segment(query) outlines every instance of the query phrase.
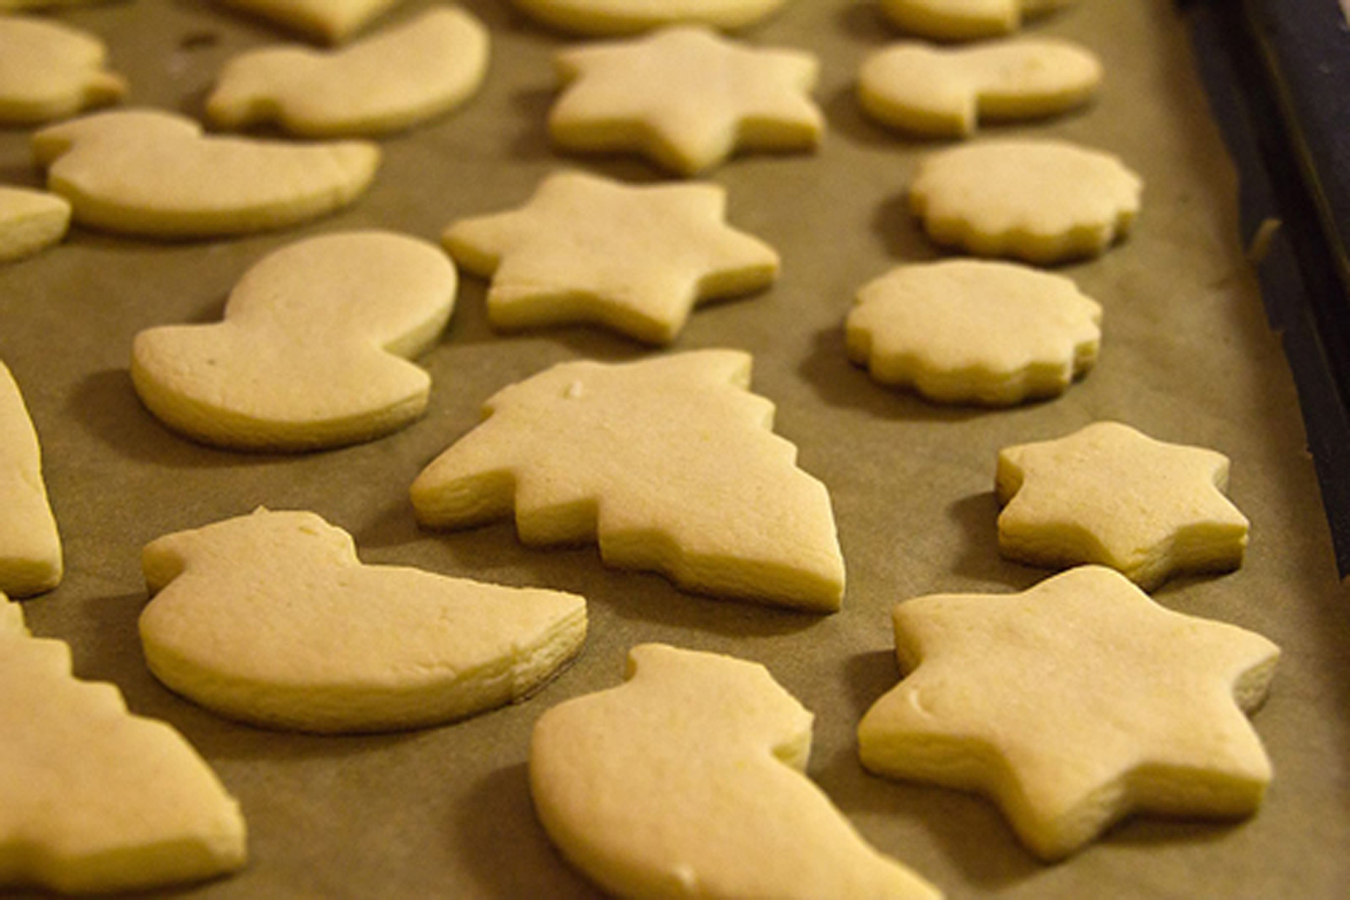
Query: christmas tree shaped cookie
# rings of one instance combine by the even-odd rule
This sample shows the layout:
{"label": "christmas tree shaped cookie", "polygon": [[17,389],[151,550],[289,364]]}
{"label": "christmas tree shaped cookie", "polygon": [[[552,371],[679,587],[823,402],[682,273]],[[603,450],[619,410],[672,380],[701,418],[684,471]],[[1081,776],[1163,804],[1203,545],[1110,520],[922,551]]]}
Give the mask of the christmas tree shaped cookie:
{"label": "christmas tree shaped cookie", "polygon": [[1035,854],[1052,861],[1076,852],[1124,816],[1136,811],[1186,817],[1241,817],[1256,811],[1272,775],[1269,760],[1246,715],[1264,700],[1279,654],[1277,646],[1251,631],[1166,610],[1116,572],[1101,566],[1075,568],[1015,595],[937,595],[901,602],[894,610],[896,649],[905,678],[866,713],[858,732],[862,762],[875,773],[986,793],[998,802],[1021,839]]}
{"label": "christmas tree shaped cookie", "polygon": [[145,546],[141,562],[153,597],[139,618],[143,647],[150,670],[170,688],[223,715],[263,726],[314,732],[368,732],[420,727],[456,720],[521,699],[545,683],[579,652],[587,629],[584,598],[556,591],[508,588],[449,577],[407,567],[364,565],[358,560],[351,537],[310,512],[259,512],[163,537]]}
{"label": "christmas tree shaped cookie", "polygon": [[567,701],[547,711],[537,722],[531,744],[529,771],[534,807],[551,838],[571,862],[616,896],[769,897],[781,898],[883,897],[936,900],[938,891],[896,861],[875,851],[804,773],[811,744],[812,716],[758,664],[725,656],[648,643],[630,650],[627,681],[622,686]]}
{"label": "christmas tree shaped cookie", "polygon": [[63,573],[63,553],[57,525],[50,506],[41,470],[41,450],[37,435],[18,386],[8,368],[0,362],[0,590],[15,596],[27,596],[50,590],[59,584]]}
{"label": "christmas tree shaped cookie", "polygon": [[703,593],[747,598],[823,612],[840,608],[845,575],[826,487],[796,466],[796,447],[772,432],[773,404],[748,391],[751,357],[733,350],[705,350],[613,365],[585,361],[561,364],[499,392],[486,403],[486,421],[448,448],[417,477],[410,492],[419,521],[430,527],[465,527],[514,515],[519,536],[530,545],[598,541],[602,560],[615,567],[661,571],[683,587]]}
{"label": "christmas tree shaped cookie", "polygon": [[240,869],[247,859],[245,825],[238,806],[206,763],[177,731],[166,724],[131,714],[115,686],[74,679],[69,647],[61,641],[29,637],[18,605],[0,595],[0,722],[0,828],[0,889],[33,886],[66,893],[99,893],[146,889],[209,878]]}

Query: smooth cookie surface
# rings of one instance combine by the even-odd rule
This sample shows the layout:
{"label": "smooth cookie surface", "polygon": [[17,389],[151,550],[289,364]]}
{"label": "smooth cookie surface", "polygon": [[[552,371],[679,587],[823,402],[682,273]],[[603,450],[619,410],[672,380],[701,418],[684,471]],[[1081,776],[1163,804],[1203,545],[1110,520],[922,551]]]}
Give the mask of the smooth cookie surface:
{"label": "smooth cookie surface", "polygon": [[569,32],[586,35],[604,35],[627,34],[675,24],[700,24],[725,29],[736,29],[753,24],[767,17],[785,4],[786,0],[512,0],[516,6],[541,23]]}
{"label": "smooth cookie surface", "polygon": [[21,188],[0,186],[0,263],[14,261],[34,254],[61,241],[68,231],[71,215],[71,206],[64,198],[52,193]]}
{"label": "smooth cookie surface", "polygon": [[0,123],[23,124],[40,123],[73,115],[84,109],[113,102],[121,98],[127,90],[126,81],[105,67],[107,53],[103,42],[93,35],[56,22],[26,16],[0,15]]}
{"label": "smooth cookie surface", "polygon": [[30,596],[56,588],[63,576],[63,555],[60,537],[43,478],[39,440],[18,385],[7,367],[0,361],[0,591],[18,597]]}
{"label": "smooth cookie surface", "polygon": [[1009,34],[1021,28],[1025,19],[1045,14],[1073,4],[1077,0],[881,0],[881,9],[895,25],[914,35],[936,40],[969,40]]}

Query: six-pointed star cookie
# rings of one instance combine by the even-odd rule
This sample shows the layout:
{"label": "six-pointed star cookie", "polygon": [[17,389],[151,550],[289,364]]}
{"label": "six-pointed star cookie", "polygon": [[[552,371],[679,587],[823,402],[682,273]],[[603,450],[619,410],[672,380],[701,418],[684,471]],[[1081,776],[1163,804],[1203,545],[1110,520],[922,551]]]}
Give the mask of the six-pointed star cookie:
{"label": "six-pointed star cookie", "polygon": [[903,602],[893,610],[897,655],[906,677],[867,712],[858,729],[863,765],[877,774],[928,781],[993,795],[1023,842],[1042,858],[1057,859],[1077,851],[1122,817],[1135,811],[1184,816],[1232,817],[1252,814],[1260,803],[1272,773],[1268,759],[1246,715],[1263,701],[1280,652],[1274,644],[1251,631],[1166,610],[1111,569],[1090,565],[1053,577],[1025,592],[1011,595],[936,595]]}
{"label": "six-pointed star cookie", "polygon": [[996,478],[997,496],[1004,507],[997,522],[1000,551],[1007,558],[1052,568],[1095,562],[1115,568],[1148,591],[1176,573],[1228,571],[1240,566],[1247,541],[1248,521],[1223,493],[1228,483],[1228,458],[1210,449],[1160,442],[1118,422],[1098,422],[1060,439],[1004,448],[999,454]]}
{"label": "six-pointed star cookie", "polygon": [[549,132],[556,145],[567,150],[589,152],[640,152],[662,166],[686,177],[714,167],[738,150],[810,150],[818,145],[824,131],[824,116],[809,96],[819,73],[815,56],[795,50],[753,48],[697,26],[671,27],[641,38],[592,44],[559,52],[555,65],[566,87],[549,114]]}
{"label": "six-pointed star cookie", "polygon": [[558,173],[546,179],[523,209],[458,221],[446,229],[442,239],[456,261],[469,271],[493,279],[487,300],[490,320],[495,327],[509,329],[576,322],[599,322],[637,339],[658,344],[671,343],[683,327],[694,304],[746,293],[768,286],[777,276],[779,261],[775,251],[758,239],[725,225],[725,189],[713,184],[631,186],[579,173]]}

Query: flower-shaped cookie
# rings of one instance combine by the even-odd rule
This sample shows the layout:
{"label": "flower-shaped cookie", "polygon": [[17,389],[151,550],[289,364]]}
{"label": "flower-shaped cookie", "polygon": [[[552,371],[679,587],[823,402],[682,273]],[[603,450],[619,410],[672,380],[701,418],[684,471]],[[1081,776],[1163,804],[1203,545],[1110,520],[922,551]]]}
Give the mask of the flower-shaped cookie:
{"label": "flower-shaped cookie", "polygon": [[13,261],[36,253],[60,241],[68,231],[72,206],[63,198],[52,193],[21,188],[0,186],[0,263]]}
{"label": "flower-shaped cookie", "polygon": [[398,730],[452,721],[523,698],[551,678],[579,652],[586,633],[585,599],[558,591],[501,587],[405,567],[360,564],[351,537],[310,512],[258,512],[159,538],[143,548],[142,565],[152,598],[141,614],[139,627],[148,667],[166,686],[227,717],[271,727],[322,733]]}
{"label": "flower-shaped cookie", "polygon": [[513,0],[515,5],[539,22],[572,33],[587,35],[609,35],[635,33],[663,26],[681,24],[701,24],[724,29],[736,29],[753,24],[768,16],[785,4],[785,0],[631,0]]}
{"label": "flower-shaped cookie", "polygon": [[717,166],[737,151],[787,151],[815,149],[824,133],[824,117],[810,96],[819,72],[815,56],[796,50],[755,48],[695,26],[672,27],[634,39],[591,44],[558,52],[556,66],[565,86],[549,115],[549,133],[557,147],[579,152],[640,152],[660,166],[688,177]]}
{"label": "flower-shaped cookie", "polygon": [[1072,4],[1077,0],[881,0],[882,10],[893,23],[914,35],[937,40],[967,40],[1008,34],[1019,29],[1026,18],[1042,15]]}
{"label": "flower-shaped cookie", "polygon": [[126,90],[125,80],[105,68],[106,48],[97,37],[55,22],[22,16],[0,15],[0,123],[37,123],[70,116],[88,107],[110,103],[122,97]]}
{"label": "flower-shaped cookie", "polygon": [[544,180],[528,203],[517,210],[457,221],[446,229],[442,239],[458,264],[492,280],[487,300],[489,319],[496,328],[511,329],[579,322],[598,322],[639,340],[657,344],[671,343],[683,328],[693,307],[700,302],[748,293],[770,285],[778,274],[779,258],[771,247],[725,223],[726,190],[712,183],[632,186],[585,174],[560,172]]}
{"label": "flower-shaped cookie", "polygon": [[1190,817],[1239,817],[1256,811],[1271,777],[1270,763],[1246,715],[1264,700],[1280,650],[1265,638],[1241,628],[1168,611],[1114,571],[1090,565],[1063,573],[1021,593],[1010,595],[937,595],[900,602],[893,612],[897,653],[905,678],[868,711],[858,729],[861,762],[875,773],[982,792],[996,800],[1023,842],[1039,856],[1052,861],[1075,852],[1133,811]]}
{"label": "flower-shaped cookie", "polygon": [[430,527],[464,527],[511,516],[513,508],[520,539],[530,544],[564,544],[598,540],[602,560],[619,568],[662,571],[685,588],[714,595],[740,597],[821,612],[837,611],[842,600],[845,573],[826,487],[795,465],[796,447],[772,432],[773,403],[748,391],[752,358],[739,350],[704,350],[612,365],[586,361],[561,364],[498,392],[486,403],[486,421],[453,444],[421,472],[410,490],[418,521]]}
{"label": "flower-shaped cookie", "polygon": [[998,455],[996,494],[1004,507],[998,518],[999,549],[1004,557],[1038,566],[1063,567],[1095,562],[1117,570],[1148,591],[1175,574],[1226,571],[1240,567],[1247,541],[1248,521],[1225,495],[1230,461],[1225,456],[1210,449],[1161,442],[1117,422],[1098,422],[1060,439],[1004,448]]}
{"label": "flower-shaped cookie", "polygon": [[158,110],[110,111],[47,127],[32,137],[36,162],[48,167],[48,188],[71,202],[76,223],[120,233],[160,237],[211,237],[287,227],[339,209],[355,200],[371,184],[380,161],[380,148],[368,142],[354,141],[301,145],[236,137],[208,137],[191,119]]}
{"label": "flower-shaped cookie", "polygon": [[1042,117],[1064,112],[1086,103],[1095,93],[1103,72],[1095,55],[1077,45],[1050,39],[1022,39],[960,48],[940,48],[917,42],[896,43],[869,56],[859,69],[857,92],[862,108],[876,120],[904,132],[935,137],[966,137],[974,132],[979,119],[1009,120]]}
{"label": "flower-shaped cookie", "polygon": [[542,714],[531,739],[529,770],[532,797],[541,822],[564,856],[615,896],[773,897],[777,898],[882,897],[934,900],[941,894],[911,871],[869,846],[819,788],[804,775],[810,750],[812,717],[761,665],[720,655],[649,643],[630,650],[627,680],[622,686],[566,701]]}
{"label": "flower-shaped cookie", "polygon": [[119,691],[112,684],[83,682],[73,677],[70,648],[61,641],[29,637],[18,606],[0,594],[0,722],[0,817],[0,890],[35,886],[72,894],[143,890],[218,876],[242,868],[247,856],[245,825],[239,807],[209,767],[179,732],[164,723],[130,714]]}
{"label": "flower-shaped cookie", "polygon": [[63,573],[63,553],[57,525],[50,506],[41,470],[41,451],[37,435],[18,386],[8,368],[0,361],[0,590],[13,596],[27,596],[51,590],[60,583]]}
{"label": "flower-shaped cookie", "polygon": [[1101,305],[1081,293],[1070,279],[1008,263],[962,260],[899,267],[862,287],[846,322],[847,346],[851,360],[867,366],[872,377],[879,383],[910,386],[926,397],[940,402],[1009,405],[1031,398],[1056,396],[1095,362],[1100,341]]}
{"label": "flower-shaped cookie", "polygon": [[1100,254],[1127,234],[1139,212],[1142,180],[1112,155],[1053,140],[982,141],[931,154],[922,161],[909,190],[909,204],[932,240],[982,256],[1005,256],[1045,265]]}
{"label": "flower-shaped cookie", "polygon": [[290,245],[266,257],[247,272],[231,292],[222,323],[156,327],[139,333],[133,343],[131,373],[136,391],[149,410],[171,428],[205,443],[231,448],[297,451],[337,446],[372,439],[402,427],[422,414],[428,399],[431,376],[408,360],[436,343],[453,309],[458,277],[452,264],[433,244],[384,231],[329,234]]}
{"label": "flower-shaped cookie", "polygon": [[337,51],[319,52],[303,47],[267,47],[234,57],[224,68],[206,104],[206,114],[216,126],[235,129],[259,122],[275,121],[288,132],[307,137],[377,134],[403,129],[455,108],[478,89],[487,71],[490,35],[479,20],[457,7],[434,7],[416,18]]}

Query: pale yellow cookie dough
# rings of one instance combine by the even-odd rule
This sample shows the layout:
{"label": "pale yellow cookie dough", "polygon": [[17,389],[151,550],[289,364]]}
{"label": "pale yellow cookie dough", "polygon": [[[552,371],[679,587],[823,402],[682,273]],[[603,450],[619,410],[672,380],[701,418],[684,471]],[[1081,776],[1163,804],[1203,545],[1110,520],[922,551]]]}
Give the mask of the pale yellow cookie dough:
{"label": "pale yellow cookie dough", "polygon": [[680,25],[628,40],[594,43],[558,51],[555,65],[565,87],[549,113],[549,134],[556,147],[582,153],[636,152],[678,175],[691,176],[715,167],[737,152],[815,150],[825,131],[824,115],[810,97],[820,68],[814,55],[798,50],[758,47],[726,38],[706,28]]}
{"label": "pale yellow cookie dough", "polygon": [[398,730],[450,722],[527,697],[579,653],[587,630],[584,598],[556,591],[490,585],[406,567],[360,564],[351,537],[310,512],[258,512],[160,538],[143,548],[143,570],[153,598],[142,613],[139,627],[147,663],[156,677],[173,690],[225,716],[262,726],[322,733]]}
{"label": "pale yellow cookie dough", "polygon": [[37,435],[18,386],[8,368],[0,361],[0,591],[18,597],[34,595],[53,589],[60,583],[63,573],[63,553],[56,521],[51,508],[41,470],[41,451]]}
{"label": "pale yellow cookie dough", "polygon": [[1004,506],[997,521],[1000,553],[1007,558],[1039,566],[1063,567],[1092,562],[1116,569],[1148,591],[1177,574],[1231,571],[1241,565],[1248,538],[1248,520],[1225,495],[1230,463],[1225,455],[1205,448],[1160,442],[1118,422],[1098,422],[1058,439],[1008,447],[999,452],[996,479],[997,497]]}
{"label": "pale yellow cookie dough", "polygon": [[712,183],[632,186],[581,173],[558,173],[543,181],[527,204],[516,210],[456,221],[444,231],[443,241],[460,266],[492,280],[487,299],[489,318],[494,327],[507,330],[572,323],[598,323],[645,342],[668,345],[680,334],[696,304],[752,292],[770,285],[779,273],[779,257],[767,244],[725,224],[726,189]]}
{"label": "pale yellow cookie dough", "polygon": [[1059,140],[1021,140],[981,141],[930,154],[921,163],[909,190],[909,204],[932,240],[982,256],[1012,257],[1036,264],[1049,264],[1099,255],[1126,236],[1139,212],[1143,181],[1115,156]]}
{"label": "pale yellow cookie dough", "polygon": [[849,359],[867,367],[873,379],[883,384],[909,386],[927,398],[943,403],[971,403],[999,406],[1058,395],[1094,364],[1100,347],[1102,307],[1079,291],[1071,279],[1010,263],[958,260],[898,267],[861,288],[845,325]]}
{"label": "pale yellow cookie dough", "polygon": [[1102,66],[1093,53],[1067,41],[1028,38],[952,49],[935,47],[918,42],[896,43],[870,55],[859,68],[857,92],[861,107],[876,121],[907,133],[932,137],[965,137],[973,134],[979,121],[1028,119],[1060,114],[1089,102],[1102,79]]}
{"label": "pale yellow cookie dough", "polygon": [[1077,852],[1120,819],[1135,812],[1192,818],[1247,816],[1258,808],[1272,775],[1269,760],[1246,715],[1264,700],[1279,656],[1278,648],[1266,638],[1240,628],[1166,610],[1113,570],[1090,566],[1073,569],[1015,595],[935,595],[902,602],[894,608],[895,640],[904,679],[869,710],[857,730],[862,763],[876,774],[931,782],[986,794],[996,801],[1025,845],[1043,859],[1056,860]]}
{"label": "pale yellow cookie dough", "polygon": [[882,10],[895,25],[914,35],[936,40],[969,40],[1009,34],[1021,28],[1025,19],[1045,14],[1073,4],[1077,0],[880,0]]}
{"label": "pale yellow cookie dough", "polygon": [[261,17],[318,41],[334,44],[347,40],[381,15],[398,4],[400,0],[218,0],[223,4]]}
{"label": "pale yellow cookie dough", "polygon": [[531,792],[540,821],[565,857],[607,891],[623,897],[796,898],[938,898],[939,891],[902,865],[872,848],[805,773],[811,743],[812,715],[774,680],[762,665],[726,656],[646,643],[630,650],[626,684],[561,703],[540,716],[531,739],[529,769]]}
{"label": "pale yellow cookie dough", "polygon": [[796,465],[796,447],[772,432],[773,404],[748,390],[752,357],[735,350],[702,350],[615,365],[586,361],[561,364],[498,392],[485,405],[486,420],[439,455],[412,483],[411,497],[419,522],[430,527],[465,527],[514,516],[519,537],[528,544],[564,544],[598,540],[602,560],[615,567],[663,572],[684,588],[717,596],[739,597],[821,612],[838,610],[844,591],[844,571],[827,488]]}
{"label": "pale yellow cookie dough", "polygon": [[301,145],[237,137],[207,136],[191,119],[156,110],[104,112],[48,127],[32,137],[36,162],[48,168],[48,188],[71,201],[75,223],[124,234],[165,238],[202,238],[284,228],[321,216],[350,204],[370,186],[380,162],[380,149],[370,142],[352,141]]}
{"label": "pale yellow cookie dough", "polygon": [[459,7],[433,7],[418,17],[337,50],[326,53],[294,46],[264,48],[239,55],[227,63],[206,103],[207,118],[219,128],[236,129],[261,122],[275,122],[289,133],[309,137],[375,135],[405,129],[456,108],[478,90],[488,70],[489,33],[479,20]]}
{"label": "pale yellow cookie dough", "polygon": [[0,186],[0,263],[11,262],[34,254],[61,241],[68,231],[71,215],[71,206],[64,198],[48,192]]}
{"label": "pale yellow cookie dough", "polygon": [[700,24],[727,30],[743,28],[761,21],[783,6],[787,0],[512,0],[516,6],[540,23],[572,33],[586,35],[611,35],[635,33],[669,25],[686,24]]}
{"label": "pale yellow cookie dough", "polygon": [[0,123],[17,124],[40,123],[73,115],[86,108],[114,102],[124,95],[127,85],[121,77],[105,68],[106,48],[96,36],[58,22],[18,15],[0,15]]}
{"label": "pale yellow cookie dough", "polygon": [[151,889],[211,878],[240,869],[247,859],[246,827],[238,805],[192,746],[170,725],[131,714],[113,684],[83,682],[73,677],[70,648],[61,641],[29,637],[18,608],[0,593],[0,720],[7,724],[0,730],[0,889],[32,887],[79,894]]}
{"label": "pale yellow cookie dough", "polygon": [[133,341],[131,375],[137,394],[152,413],[171,428],[204,443],[231,448],[304,451],[370,440],[405,426],[423,413],[430,395],[431,376],[409,360],[436,344],[452,312],[458,282],[454,266],[435,245],[392,232],[338,232],[287,245],[254,265],[234,286],[221,323],[163,326],[140,332]]}

